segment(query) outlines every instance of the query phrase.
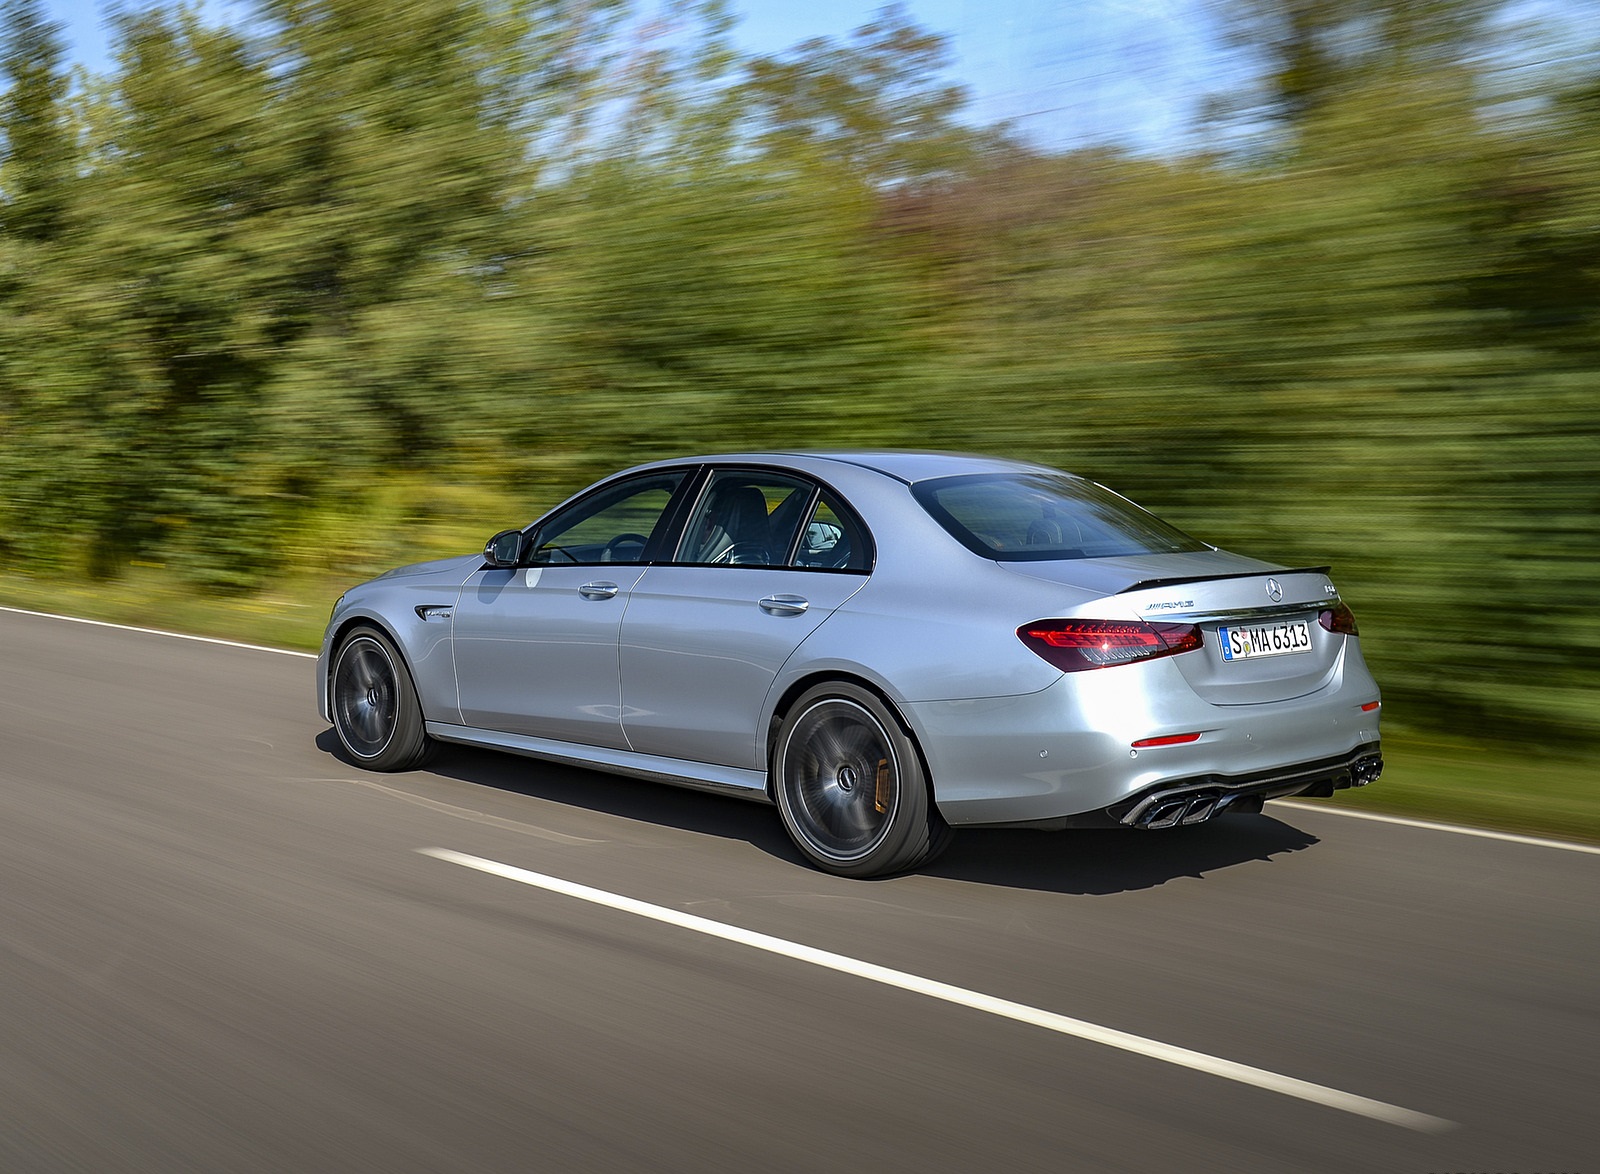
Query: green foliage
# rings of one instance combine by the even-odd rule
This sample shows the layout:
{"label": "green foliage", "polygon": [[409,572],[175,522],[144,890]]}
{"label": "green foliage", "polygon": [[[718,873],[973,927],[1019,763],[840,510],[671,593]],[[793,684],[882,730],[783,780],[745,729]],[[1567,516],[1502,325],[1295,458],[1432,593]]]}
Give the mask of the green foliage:
{"label": "green foliage", "polygon": [[529,281],[530,295],[545,311],[562,364],[543,403],[562,412],[566,427],[609,452],[645,452],[720,445],[860,443],[871,439],[872,416],[896,411],[883,398],[915,354],[914,292],[904,269],[871,236],[872,201],[826,171],[775,173],[760,160],[673,168],[622,162],[587,170],[578,177],[585,197],[561,218],[561,235],[550,234],[554,254]]}
{"label": "green foliage", "polygon": [[0,188],[6,195],[0,206],[0,230],[14,240],[41,243],[55,240],[66,229],[69,193],[76,160],[64,109],[68,80],[63,67],[64,49],[59,26],[45,20],[42,0],[12,0],[0,46],[0,77],[6,86],[0,98],[0,129],[4,135],[4,154],[0,158]]}
{"label": "green foliage", "polygon": [[742,61],[718,0],[675,0],[649,12],[621,0],[258,0],[249,23],[218,29],[192,8],[141,7],[120,18],[114,70],[70,88],[55,33],[32,0],[6,6],[0,69],[0,562],[34,575],[173,579],[219,595],[346,578],[483,539],[625,462],[695,449],[887,444],[978,449],[1043,459],[1106,481],[1213,542],[1297,564],[1334,562],[1398,724],[1570,747],[1595,745],[1600,627],[1585,595],[1600,549],[1600,74],[1523,69],[1511,95],[1486,44],[1504,7],[1486,0],[1240,0],[1226,5],[1230,36],[1256,69],[1210,153],[1150,160],[1107,149],[1047,155],[962,124],[945,45],[892,6],[850,37]]}

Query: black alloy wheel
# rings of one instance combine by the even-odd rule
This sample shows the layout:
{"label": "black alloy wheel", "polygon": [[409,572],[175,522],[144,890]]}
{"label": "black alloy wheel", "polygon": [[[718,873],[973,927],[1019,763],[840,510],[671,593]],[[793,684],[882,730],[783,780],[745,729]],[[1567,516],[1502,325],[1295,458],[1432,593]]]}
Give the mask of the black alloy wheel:
{"label": "black alloy wheel", "polygon": [[368,626],[352,630],[336,651],[331,679],[331,705],[334,727],[344,749],[361,767],[386,772],[409,770],[421,765],[431,753],[432,743],[426,736],[420,705],[410,675],[393,643],[382,633]]}
{"label": "black alloy wheel", "polygon": [[946,847],[952,834],[931,802],[930,789],[917,748],[885,704],[873,692],[846,682],[823,684],[807,692],[792,706],[781,727],[774,754],[774,792],[786,830],[807,859],[821,870],[847,877],[866,877],[906,871],[928,862]]}

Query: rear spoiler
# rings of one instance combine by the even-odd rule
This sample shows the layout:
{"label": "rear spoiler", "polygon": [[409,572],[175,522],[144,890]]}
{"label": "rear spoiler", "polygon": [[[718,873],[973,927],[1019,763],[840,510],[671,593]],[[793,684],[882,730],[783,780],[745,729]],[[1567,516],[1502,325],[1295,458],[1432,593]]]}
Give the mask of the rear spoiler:
{"label": "rear spoiler", "polygon": [[1219,574],[1211,574],[1142,580],[1120,590],[1116,594],[1124,594],[1142,590],[1196,582],[1217,581],[1241,578],[1258,578],[1264,576],[1304,574],[1329,574],[1332,566],[1321,566],[1287,569],[1261,570]]}

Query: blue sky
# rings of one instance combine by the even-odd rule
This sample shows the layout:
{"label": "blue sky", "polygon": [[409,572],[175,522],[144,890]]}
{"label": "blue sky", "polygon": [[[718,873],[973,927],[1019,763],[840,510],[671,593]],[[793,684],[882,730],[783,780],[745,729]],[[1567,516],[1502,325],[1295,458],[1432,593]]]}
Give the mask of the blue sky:
{"label": "blue sky", "polygon": [[[908,0],[906,7],[919,26],[948,36],[955,60],[950,75],[972,92],[968,118],[975,123],[1012,122],[1025,137],[1043,146],[1059,148],[1112,139],[1151,151],[1177,146],[1204,96],[1222,86],[1232,68],[1215,46],[1210,0]],[[871,0],[733,0],[739,18],[734,37],[745,50],[773,54],[814,36],[840,37],[870,20],[880,4]],[[46,0],[51,14],[65,25],[77,60],[92,70],[105,67],[108,41],[102,16],[108,0]],[[1519,17],[1554,21],[1593,46],[1600,27],[1600,0],[1519,0]],[[241,0],[205,0],[206,10],[222,15],[245,8]],[[1530,42],[1528,56],[1542,59],[1545,51]]]}
{"label": "blue sky", "polygon": [[[910,0],[906,7],[920,27],[949,36],[955,62],[950,76],[972,92],[968,118],[981,124],[1013,119],[1020,130],[1040,143],[1057,147],[1114,136],[1151,148],[1177,137],[1216,69],[1204,37],[1203,0]],[[839,37],[868,22],[881,5],[867,0],[736,0],[736,39],[745,50],[773,54],[814,36]],[[65,24],[75,60],[92,70],[105,68],[108,53],[103,0],[46,0],[53,18]],[[244,7],[235,0],[208,0],[206,10],[221,14]]]}
{"label": "blue sky", "polygon": [[[1012,121],[1035,141],[1058,146],[1115,135],[1152,147],[1178,136],[1206,90],[1215,84],[1221,68],[1210,42],[1205,0],[914,0],[906,6],[921,27],[949,36],[956,61],[951,75],[970,89],[975,122]],[[770,52],[815,35],[838,36],[867,22],[878,5],[837,0],[814,0],[804,3],[743,0],[738,37],[747,48]]]}

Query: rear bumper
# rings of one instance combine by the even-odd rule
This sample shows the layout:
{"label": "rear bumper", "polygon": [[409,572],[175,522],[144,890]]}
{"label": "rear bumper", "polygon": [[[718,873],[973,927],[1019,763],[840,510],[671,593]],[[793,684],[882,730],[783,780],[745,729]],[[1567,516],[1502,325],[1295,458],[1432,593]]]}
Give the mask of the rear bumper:
{"label": "rear bumper", "polygon": [[[1357,657],[1342,661],[1329,684],[1304,697],[1251,705],[1214,705],[1196,696],[1168,659],[1091,673],[1067,674],[1051,688],[1023,696],[956,702],[912,703],[902,707],[925,754],[940,814],[953,826],[1026,826],[1048,828],[1091,826],[1168,826],[1163,819],[1197,822],[1223,810],[1247,811],[1256,801],[1296,794],[1323,794],[1372,781],[1381,770],[1378,689]],[[1194,733],[1198,736],[1181,744],[1144,748],[1141,740]]]}

